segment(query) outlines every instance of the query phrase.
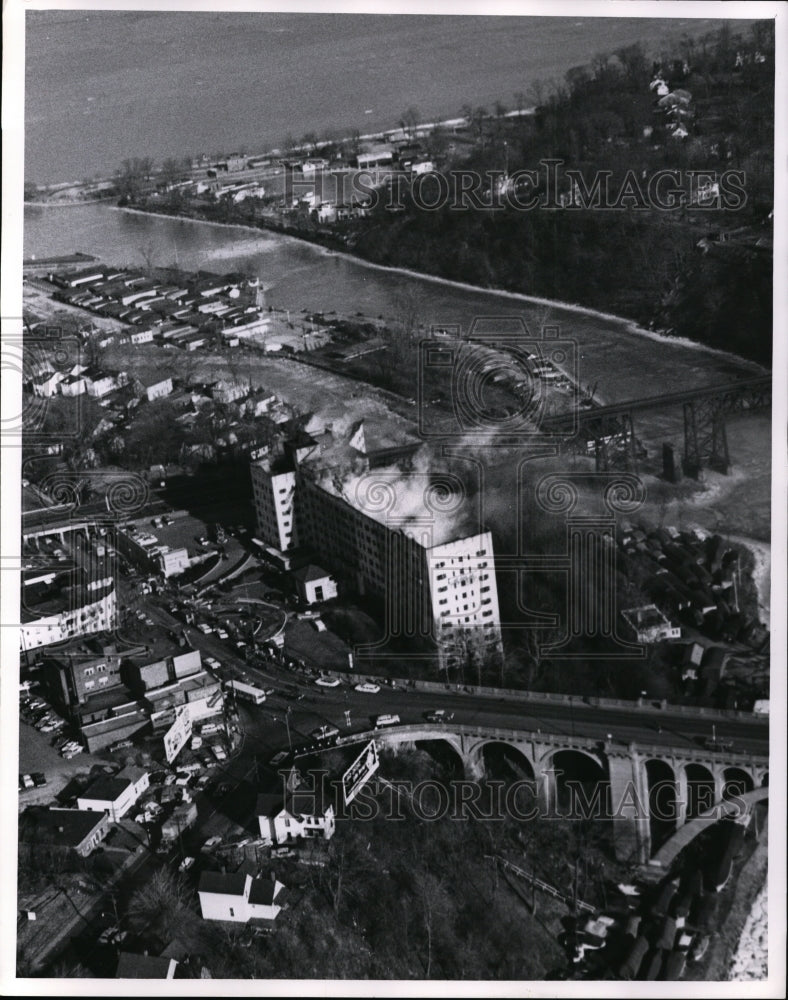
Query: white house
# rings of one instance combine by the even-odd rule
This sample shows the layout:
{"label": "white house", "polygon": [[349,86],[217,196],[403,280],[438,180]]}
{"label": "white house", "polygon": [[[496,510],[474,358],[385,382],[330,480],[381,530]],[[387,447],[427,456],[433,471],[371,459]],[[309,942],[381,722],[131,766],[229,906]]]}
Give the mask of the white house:
{"label": "white house", "polygon": [[252,919],[274,921],[282,908],[277,899],[284,887],[272,874],[270,878],[259,877],[254,879],[247,873],[226,874],[204,871],[198,884],[198,894],[203,919],[246,923]]}
{"label": "white house", "polygon": [[67,397],[76,397],[86,392],[86,383],[84,378],[80,375],[68,375],[60,381],[59,385],[61,394]]}
{"label": "white house", "polygon": [[130,344],[139,344],[153,342],[154,332],[150,327],[145,329],[137,330],[130,332],[129,337]]}
{"label": "white house", "polygon": [[173,390],[172,378],[168,377],[163,379],[156,379],[143,383],[144,393],[148,401],[150,401],[170,395]]}
{"label": "white house", "polygon": [[318,788],[296,788],[287,792],[284,796],[280,793],[258,795],[257,804],[257,813],[261,837],[273,843],[281,844],[296,840],[322,837],[327,840],[332,837],[335,831],[335,815],[333,806],[322,793],[322,789]]}
{"label": "white house", "polygon": [[94,373],[85,373],[83,376],[87,393],[91,396],[97,398],[101,398],[114,390],[117,386],[117,381],[115,375],[103,371],[99,371]]}
{"label": "white house", "polygon": [[127,765],[120,770],[115,777],[122,780],[129,780],[134,786],[134,790],[136,797],[135,801],[141,797],[148,789],[150,784],[149,779],[149,772],[143,768],[133,765]]}
{"label": "white house", "polygon": [[64,376],[63,372],[55,371],[56,372],[49,371],[36,376],[33,380],[32,388],[35,395],[45,397],[50,397],[56,394],[59,383],[63,380]]}
{"label": "white house", "polygon": [[139,777],[135,780],[129,777],[124,778],[117,776],[102,776],[93,781],[77,799],[77,805],[80,810],[104,812],[108,813],[111,820],[118,821],[130,810],[142,793],[140,789],[144,781]]}
{"label": "white house", "polygon": [[329,600],[337,597],[337,584],[333,577],[321,567],[313,564],[309,564],[293,573],[299,595],[308,605]]}

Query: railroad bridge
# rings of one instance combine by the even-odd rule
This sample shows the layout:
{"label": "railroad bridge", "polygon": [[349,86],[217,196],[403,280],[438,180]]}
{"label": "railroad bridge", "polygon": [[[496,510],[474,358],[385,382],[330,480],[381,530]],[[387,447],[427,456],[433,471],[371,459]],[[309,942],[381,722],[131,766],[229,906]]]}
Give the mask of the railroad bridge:
{"label": "railroad bridge", "polygon": [[[651,857],[655,823],[660,824],[665,837],[718,806],[728,808],[740,795],[768,786],[768,756],[741,752],[709,750],[689,744],[672,746],[635,742],[628,743],[520,730],[449,724],[395,726],[340,738],[339,745],[372,739],[384,746],[410,748],[441,742],[453,750],[466,778],[478,780],[487,775],[490,750],[504,757],[519,777],[533,783],[540,815],[568,816],[578,805],[592,817],[612,820],[615,849],[618,859],[644,864]],[[587,784],[575,780],[573,774],[581,774]]]}
{"label": "railroad bridge", "polygon": [[621,468],[636,472],[642,452],[635,433],[635,413],[682,407],[684,419],[683,469],[687,475],[697,477],[704,467],[727,473],[731,466],[725,423],[727,415],[759,411],[771,407],[772,377],[766,375],[669,394],[581,410],[545,418],[539,423],[542,429],[567,434],[562,445],[565,449],[587,455],[593,449],[597,472],[604,472]]}

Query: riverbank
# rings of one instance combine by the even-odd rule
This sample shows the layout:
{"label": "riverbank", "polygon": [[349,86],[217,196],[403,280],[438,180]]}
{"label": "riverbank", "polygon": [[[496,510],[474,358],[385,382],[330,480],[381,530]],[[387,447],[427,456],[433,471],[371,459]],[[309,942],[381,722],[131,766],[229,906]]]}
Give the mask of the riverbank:
{"label": "riverbank", "polygon": [[762,365],[733,353],[695,341],[644,328],[629,318],[605,312],[575,303],[535,296],[493,287],[483,287],[401,267],[379,264],[359,255],[349,252],[338,240],[322,238],[318,234],[310,235],[298,230],[261,218],[259,225],[221,222],[147,208],[143,209],[127,206],[109,206],[120,211],[165,218],[254,233],[271,232],[321,250],[327,254],[382,273],[453,289],[467,293],[489,295],[530,306],[551,309],[617,325],[623,333],[648,339],[658,343],[702,352],[747,368],[754,373],[763,374],[768,371]]}

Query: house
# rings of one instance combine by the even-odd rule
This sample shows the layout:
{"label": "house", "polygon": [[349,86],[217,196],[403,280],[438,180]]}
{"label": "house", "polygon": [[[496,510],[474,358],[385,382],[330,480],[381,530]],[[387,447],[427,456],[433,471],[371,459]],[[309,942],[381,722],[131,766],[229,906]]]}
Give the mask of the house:
{"label": "house", "polygon": [[314,564],[309,564],[293,573],[299,595],[308,605],[329,600],[337,597],[337,584],[333,577],[325,570]]}
{"label": "house", "polygon": [[63,372],[55,371],[57,372],[48,371],[34,377],[32,381],[32,390],[35,395],[43,397],[50,397],[56,394],[59,383],[63,380],[64,376]]}
{"label": "house", "polygon": [[328,841],[335,833],[335,814],[334,809],[319,780],[312,787],[304,787],[297,771],[294,767],[286,783],[288,787],[284,793],[260,793],[257,800],[257,814],[261,836],[270,842],[280,844],[299,839],[322,837]]}
{"label": "house", "polygon": [[141,392],[149,402],[156,399],[165,397],[171,394],[173,390],[172,378],[168,377],[161,379],[154,377],[141,381]]}
{"label": "house", "polygon": [[246,399],[243,405],[246,413],[256,417],[266,414],[275,403],[277,398],[275,394],[263,389],[257,389]]}
{"label": "house", "polygon": [[87,394],[96,398],[101,398],[114,390],[117,386],[116,376],[111,373],[103,371],[96,371],[94,372],[84,372],[83,377]]}
{"label": "house", "polygon": [[136,781],[118,776],[101,776],[91,783],[77,799],[78,809],[88,811],[103,811],[108,813],[111,820],[117,822],[132,808],[141,793],[139,789],[142,783],[142,778]]}
{"label": "house", "polygon": [[130,978],[139,979],[173,979],[178,963],[175,959],[162,956],[157,957],[145,954],[137,954],[121,951],[119,958],[115,978],[124,979]]}
{"label": "house", "polygon": [[68,375],[59,382],[61,395],[68,397],[76,397],[86,392],[86,382],[82,375]]}
{"label": "house", "polygon": [[66,849],[73,850],[82,857],[88,857],[109,832],[109,816],[104,812],[97,816],[78,809],[64,809],[53,807],[33,807],[26,810],[20,822],[20,841],[33,844],[49,844]]}
{"label": "house", "polygon": [[638,642],[645,644],[654,643],[662,640],[680,638],[681,634],[681,628],[673,625],[667,618],[654,604],[627,610],[621,612],[623,618],[633,631]]}
{"label": "house", "polygon": [[231,874],[203,871],[198,884],[198,892],[202,917],[207,920],[219,920],[246,923],[253,919],[268,921],[275,920],[281,909],[281,904],[277,900],[284,887],[272,874],[270,878],[252,878],[251,874],[240,872]]}

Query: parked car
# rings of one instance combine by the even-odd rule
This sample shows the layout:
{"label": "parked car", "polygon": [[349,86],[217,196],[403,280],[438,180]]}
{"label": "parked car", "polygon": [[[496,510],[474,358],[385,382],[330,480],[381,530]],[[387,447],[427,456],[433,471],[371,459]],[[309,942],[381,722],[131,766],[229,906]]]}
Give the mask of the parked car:
{"label": "parked car", "polygon": [[36,787],[41,787],[47,784],[47,780],[45,774],[41,772],[33,772],[31,775],[33,781]]}
{"label": "parked car", "polygon": [[214,630],[207,623],[201,622],[196,626],[201,633],[205,635],[211,634]]}
{"label": "parked car", "polygon": [[400,717],[396,714],[384,714],[376,717],[375,720],[375,726],[379,727],[383,726],[396,725],[400,723]]}
{"label": "parked car", "polygon": [[224,628],[220,627],[216,629],[216,633],[219,638],[223,640],[229,639],[229,634]]}
{"label": "parked car", "polygon": [[212,851],[222,843],[222,837],[218,835],[215,835],[206,840],[201,849],[204,852],[209,853]]}
{"label": "parked car", "polygon": [[112,744],[109,748],[109,752],[115,752],[119,750],[132,747],[133,745],[132,741],[128,739],[123,739]]}
{"label": "parked car", "polygon": [[374,694],[380,692],[380,685],[368,682],[355,685],[354,690],[361,693],[367,693]]}
{"label": "parked car", "polygon": [[313,621],[313,625],[318,632],[323,632],[327,631],[327,627],[323,621],[319,618],[315,618]]}
{"label": "parked car", "polygon": [[195,858],[191,856],[187,856],[182,861],[179,866],[179,871],[184,872],[188,871],[195,863]]}
{"label": "parked car", "polygon": [[30,789],[35,787],[35,782],[30,774],[24,774],[20,776],[20,789]]}
{"label": "parked car", "polygon": [[212,751],[214,755],[218,761],[223,761],[227,759],[227,753],[225,749],[221,745],[217,744],[212,746]]}
{"label": "parked car", "polygon": [[320,676],[316,679],[315,684],[322,687],[334,688],[340,686],[341,682],[338,678]]}

